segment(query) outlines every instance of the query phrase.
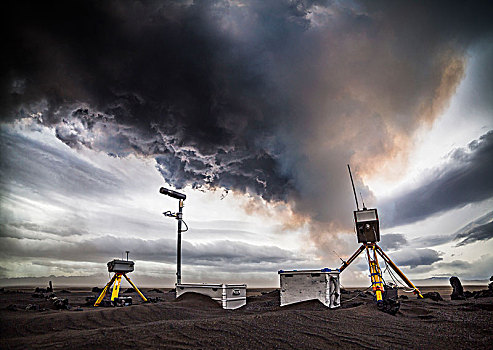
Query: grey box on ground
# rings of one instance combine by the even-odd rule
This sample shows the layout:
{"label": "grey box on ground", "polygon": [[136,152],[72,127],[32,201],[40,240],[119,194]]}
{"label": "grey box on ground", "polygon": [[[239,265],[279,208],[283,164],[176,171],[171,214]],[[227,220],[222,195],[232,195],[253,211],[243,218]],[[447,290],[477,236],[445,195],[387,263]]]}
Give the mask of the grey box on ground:
{"label": "grey box on ground", "polygon": [[340,306],[340,283],[339,276],[340,272],[336,269],[334,270],[326,268],[318,270],[297,270],[285,271],[281,270],[278,272],[280,276],[280,305],[282,306],[309,300],[317,299],[329,308],[336,308]]}
{"label": "grey box on ground", "polygon": [[192,292],[205,295],[210,297],[221,305],[225,309],[236,309],[245,305],[246,303],[246,292],[247,284],[216,284],[196,283],[176,284],[176,296],[177,298],[187,292]]}

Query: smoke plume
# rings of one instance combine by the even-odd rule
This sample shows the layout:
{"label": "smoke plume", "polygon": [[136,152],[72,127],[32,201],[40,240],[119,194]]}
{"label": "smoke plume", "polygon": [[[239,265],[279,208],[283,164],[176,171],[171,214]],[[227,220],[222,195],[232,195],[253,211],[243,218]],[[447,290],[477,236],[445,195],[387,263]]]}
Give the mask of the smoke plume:
{"label": "smoke plume", "polygon": [[211,1],[61,1],[41,2],[17,1],[2,10],[2,31],[5,36],[0,114],[3,121],[29,116],[56,129],[56,137],[72,147],[86,147],[120,157],[132,154],[155,158],[157,168],[166,182],[178,188],[190,185],[196,188],[223,188],[258,196],[269,202],[288,202],[296,213],[328,229],[348,228],[351,223],[352,196],[345,164],[351,162],[357,184],[369,202],[373,196],[360,178],[391,161],[404,161],[413,134],[419,127],[431,123],[444,109],[464,75],[467,48],[492,33],[487,2],[460,3],[448,2],[353,1],[270,1]]}

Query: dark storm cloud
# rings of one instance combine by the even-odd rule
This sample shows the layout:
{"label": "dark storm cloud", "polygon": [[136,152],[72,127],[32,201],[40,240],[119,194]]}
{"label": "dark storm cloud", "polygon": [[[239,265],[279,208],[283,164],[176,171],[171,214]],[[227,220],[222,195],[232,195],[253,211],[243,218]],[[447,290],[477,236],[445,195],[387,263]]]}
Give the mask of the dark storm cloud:
{"label": "dark storm cloud", "polygon": [[473,243],[479,241],[485,241],[493,238],[493,212],[490,212],[478,219],[473,221],[459,230],[456,234],[454,240],[462,240],[456,246],[461,246]]}
{"label": "dark storm cloud", "polygon": [[3,278],[7,276],[8,271],[9,270],[3,267],[0,267],[0,278]]}
{"label": "dark storm cloud", "polygon": [[[453,260],[448,262],[438,261],[435,262],[430,265],[421,265],[416,267],[412,267],[412,273],[415,275],[422,275],[427,274],[435,277],[419,280],[413,280],[421,285],[430,284],[435,285],[442,282],[448,286],[450,276],[458,276],[462,281],[481,280],[487,280],[491,275],[491,268],[493,261],[493,255],[483,255],[474,260]],[[439,276],[447,276],[445,277],[437,277]]]}
{"label": "dark storm cloud", "polygon": [[371,195],[358,176],[406,147],[406,141],[423,122],[430,122],[442,111],[464,74],[465,62],[464,55],[469,46],[492,33],[487,2],[477,1],[466,5],[458,2],[398,2],[264,1],[232,2],[219,0],[194,2],[166,1],[141,2],[95,1],[12,2],[3,6],[1,24],[5,39],[2,66],[0,115],[5,120],[33,115],[41,123],[54,127],[58,138],[72,147],[90,147],[119,157],[134,153],[155,157],[158,169],[167,182],[179,188],[186,185],[227,188],[262,196],[266,200],[291,202],[297,212],[320,222],[332,222],[337,227],[350,227],[351,194],[344,165],[350,160],[354,165],[355,177],[366,197],[371,201]]}
{"label": "dark storm cloud", "polygon": [[438,251],[428,248],[421,249],[407,248],[407,249],[395,252],[390,255],[391,259],[399,266],[410,266],[410,268],[414,268],[418,266],[423,266],[430,265],[436,262],[443,260],[440,256],[441,255]]}
{"label": "dark storm cloud", "polygon": [[[133,259],[144,261],[161,262],[172,264],[176,263],[176,241],[172,239],[164,239],[148,240],[137,238],[127,238],[123,240],[119,237],[107,235],[79,241],[62,241],[44,238],[42,246],[37,239],[0,238],[1,249],[0,258],[4,260],[27,257],[32,258],[47,258],[67,261],[106,262],[111,256],[119,258],[121,253],[130,248]],[[258,246],[236,241],[223,240],[206,243],[192,244],[186,241],[183,242],[182,251],[184,264],[190,264],[196,266],[222,266],[229,264],[246,267],[250,265],[258,267],[262,264],[276,263],[276,264],[299,261],[300,259],[291,252],[274,246]]]}
{"label": "dark storm cloud", "polygon": [[389,233],[391,234],[386,234],[382,235],[382,238],[380,243],[379,244],[384,250],[391,249],[398,249],[403,246],[407,245],[407,240],[403,234],[395,234]]}
{"label": "dark storm cloud", "polygon": [[[5,193],[11,191],[11,187],[16,184],[22,184],[19,189],[27,198],[41,194],[45,195],[56,189],[58,194],[73,195],[80,197],[91,197],[98,194],[115,192],[122,182],[112,174],[93,165],[79,157],[75,156],[66,150],[55,148],[41,141],[10,131],[6,128],[0,128],[0,190]],[[51,200],[55,200],[56,196],[52,196]]]}
{"label": "dark storm cloud", "polygon": [[488,213],[470,222],[452,234],[445,234],[431,235],[420,237],[411,241],[411,245],[416,246],[421,246],[432,247],[460,240],[457,246],[461,246],[473,243],[479,241],[485,241],[493,238],[493,229],[492,225],[493,219],[493,212],[488,212]]}
{"label": "dark storm cloud", "polygon": [[[406,247],[405,249],[392,252],[388,254],[391,259],[399,266],[408,266],[412,269],[418,268],[418,266],[420,270],[426,269],[431,265],[438,262],[443,260],[440,253],[433,249],[427,248],[419,249]],[[359,258],[356,262],[357,270],[364,270],[368,269],[368,264],[366,260]],[[381,265],[383,271],[384,268],[384,263],[382,260]],[[428,269],[431,270],[432,266]]]}
{"label": "dark storm cloud", "polygon": [[460,246],[476,242],[477,241],[484,241],[493,238],[493,222],[474,228],[463,233],[458,235],[456,239],[464,239],[456,245]]}
{"label": "dark storm cloud", "polygon": [[89,232],[81,228],[74,227],[67,222],[59,221],[56,225],[45,226],[34,223],[28,223],[26,222],[22,223],[14,222],[4,223],[0,224],[0,236],[4,237],[19,238],[44,239],[46,238],[45,234],[61,237],[78,236],[88,234]]}
{"label": "dark storm cloud", "polygon": [[469,270],[473,267],[473,263],[467,261],[461,260],[453,260],[453,261],[446,263],[439,263],[435,266],[438,267],[445,268],[449,269],[453,271],[465,271]]}
{"label": "dark storm cloud", "polygon": [[460,260],[454,260],[450,262],[440,262],[433,265],[436,269],[438,269],[445,272],[440,275],[450,276],[454,275],[468,280],[481,279],[487,280],[491,275],[491,267],[493,263],[493,257],[490,253],[490,255],[485,255],[478,257],[478,259],[470,261]]}
{"label": "dark storm cloud", "polygon": [[[458,148],[451,153],[449,162],[440,168],[434,169],[429,176],[424,179],[421,185],[383,204],[383,210],[386,214],[384,222],[389,226],[393,226],[412,223],[451,209],[462,207],[470,203],[478,202],[493,197],[493,130],[482,136],[477,140],[472,141],[466,148]],[[484,236],[487,232],[477,234]]]}
{"label": "dark storm cloud", "polygon": [[428,235],[430,236],[421,237],[410,242],[415,246],[420,246],[431,247],[441,245],[452,241],[454,236],[452,235]]}

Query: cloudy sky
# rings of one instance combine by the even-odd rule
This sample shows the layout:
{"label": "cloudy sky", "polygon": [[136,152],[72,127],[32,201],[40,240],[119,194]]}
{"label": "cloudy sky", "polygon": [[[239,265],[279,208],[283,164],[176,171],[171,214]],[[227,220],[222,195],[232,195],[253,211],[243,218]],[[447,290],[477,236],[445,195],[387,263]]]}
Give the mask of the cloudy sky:
{"label": "cloudy sky", "polygon": [[[177,1],[22,1],[0,6],[4,51],[0,81],[0,205],[0,282],[6,284],[26,282],[21,277],[63,276],[74,283],[100,284],[107,281],[106,262],[128,250],[136,262],[135,281],[144,285],[171,286],[175,281],[176,221],[161,215],[166,210],[177,211],[177,201],[158,193],[162,185],[187,193],[184,211],[189,231],[183,234],[183,282],[246,283],[250,286],[277,286],[279,269],[337,267],[358,248],[352,222],[354,201],[346,166],[350,162],[358,191],[368,207],[379,209],[382,232],[381,245],[412,280],[457,275],[463,279],[486,279],[493,274],[493,36],[488,1],[458,2],[232,0]],[[368,286],[366,262],[361,258],[342,275],[342,285]]]}

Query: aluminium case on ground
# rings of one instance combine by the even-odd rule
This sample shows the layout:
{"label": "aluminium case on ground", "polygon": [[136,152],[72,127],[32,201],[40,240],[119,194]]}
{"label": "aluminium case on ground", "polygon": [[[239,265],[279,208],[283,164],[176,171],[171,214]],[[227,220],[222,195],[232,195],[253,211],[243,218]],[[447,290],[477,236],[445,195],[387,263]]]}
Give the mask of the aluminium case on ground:
{"label": "aluminium case on ground", "polygon": [[196,283],[183,283],[176,285],[176,298],[188,292],[192,292],[208,296],[221,305],[223,309],[236,309],[245,305],[246,303],[246,292],[247,284],[218,284]]}
{"label": "aluminium case on ground", "polygon": [[316,299],[320,300],[323,304],[330,308],[336,308],[340,306],[340,288],[339,269],[334,269],[325,268],[318,270],[295,270],[285,271],[281,270],[278,272],[280,276],[280,305],[282,306],[304,301]]}

